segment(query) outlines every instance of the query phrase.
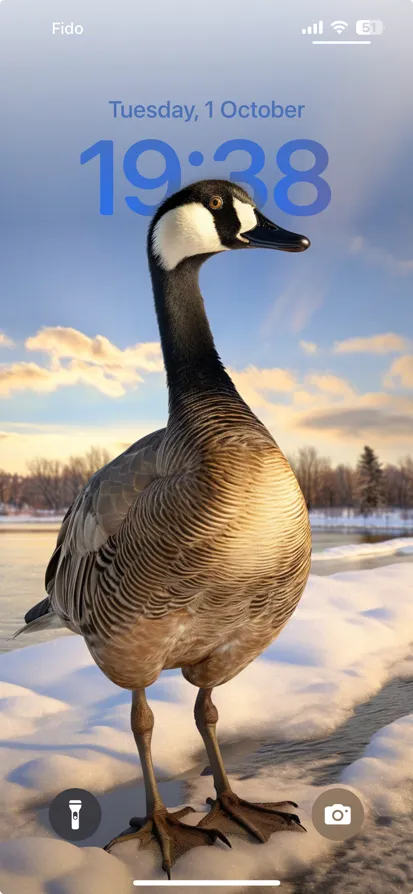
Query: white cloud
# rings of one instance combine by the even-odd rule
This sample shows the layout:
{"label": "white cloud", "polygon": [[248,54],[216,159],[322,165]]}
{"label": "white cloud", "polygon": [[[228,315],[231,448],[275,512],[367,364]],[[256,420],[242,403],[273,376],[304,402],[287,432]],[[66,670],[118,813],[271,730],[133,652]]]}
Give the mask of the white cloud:
{"label": "white cloud", "polygon": [[355,394],[354,390],[348,381],[331,373],[309,373],[305,378],[305,383],[313,387],[326,394],[336,396],[344,396],[349,397]]}
{"label": "white cloud", "polygon": [[0,347],[7,347],[9,348],[14,347],[14,343],[9,337],[8,338],[4,332],[0,331]]}
{"label": "white cloud", "polygon": [[113,367],[130,367],[150,372],[162,371],[163,365],[160,342],[139,343],[133,346],[121,349],[109,341],[106,337],[99,334],[92,338],[77,330],[70,327],[44,327],[33,336],[27,339],[25,345],[28,350],[46,352],[59,359],[68,358],[75,358],[96,365],[108,368]]}
{"label": "white cloud", "polygon": [[363,353],[380,354],[393,353],[400,353],[408,349],[410,343],[409,339],[394,333],[385,333],[364,337],[356,337],[334,342],[333,354]]}
{"label": "white cloud", "polygon": [[401,387],[413,389],[413,354],[409,354],[398,358],[394,361],[384,378],[384,386],[390,388]]}
{"label": "white cloud", "polygon": [[237,388],[245,401],[253,408],[272,412],[275,404],[268,398],[268,393],[283,394],[287,394],[292,392],[296,386],[296,381],[295,377],[291,371],[280,368],[260,369],[254,366],[250,366],[241,371],[230,369],[228,371]]}
{"label": "white cloud", "polygon": [[352,238],[349,248],[351,254],[360,254],[373,265],[386,268],[395,275],[406,275],[413,272],[413,259],[402,259],[397,257],[392,253],[381,247],[370,244],[363,236],[359,235]]}
{"label": "white cloud", "polygon": [[45,327],[25,341],[26,350],[42,352],[48,354],[48,364],[43,366],[38,363],[22,361],[0,366],[0,395],[7,396],[16,391],[28,390],[34,392],[52,392],[61,387],[82,384],[93,386],[102,393],[114,398],[122,396],[128,387],[134,387],[144,381],[138,370],[150,373],[163,371],[162,355],[159,342],[140,343],[122,350],[100,334],[91,339],[83,333],[70,327]]}
{"label": "white cloud", "polygon": [[299,344],[303,351],[308,355],[313,355],[317,354],[318,350],[318,345],[313,342],[306,341],[302,339],[299,343]]}

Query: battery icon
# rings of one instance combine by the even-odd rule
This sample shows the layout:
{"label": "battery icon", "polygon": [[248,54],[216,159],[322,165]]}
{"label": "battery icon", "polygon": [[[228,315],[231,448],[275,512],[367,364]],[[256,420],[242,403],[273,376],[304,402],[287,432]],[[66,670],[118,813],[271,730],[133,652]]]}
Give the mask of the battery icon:
{"label": "battery icon", "polygon": [[356,23],[356,33],[359,35],[382,35],[384,28],[384,23],[380,20],[358,20]]}

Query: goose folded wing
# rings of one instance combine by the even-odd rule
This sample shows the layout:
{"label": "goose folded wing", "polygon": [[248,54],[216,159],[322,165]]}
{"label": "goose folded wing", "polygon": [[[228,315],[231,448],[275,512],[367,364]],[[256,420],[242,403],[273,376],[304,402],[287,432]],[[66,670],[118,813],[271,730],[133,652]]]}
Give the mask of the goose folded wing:
{"label": "goose folded wing", "polygon": [[156,465],[157,452],[164,436],[165,429],[161,429],[137,441],[122,454],[95,473],[66,513],[57,540],[56,547],[46,570],[45,583],[51,606],[64,619],[78,627],[82,586],[91,585],[99,554],[111,535],[116,533],[136,499],[148,485],[158,477]]}

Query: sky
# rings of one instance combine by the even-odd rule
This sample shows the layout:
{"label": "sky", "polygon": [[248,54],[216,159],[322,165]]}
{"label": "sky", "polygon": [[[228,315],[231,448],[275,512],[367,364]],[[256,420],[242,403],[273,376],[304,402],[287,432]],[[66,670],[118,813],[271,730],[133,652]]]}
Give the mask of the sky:
{"label": "sky", "polygon": [[[322,0],[308,11],[307,0],[297,0],[288,9],[278,0],[242,0],[210,1],[203,9],[187,0],[139,5],[127,0],[105,8],[94,0],[85,5],[79,0],[4,0],[0,6],[0,76],[3,89],[0,104],[6,140],[0,143],[0,468],[24,473],[27,462],[38,455],[64,460],[97,444],[115,455],[142,435],[166,424],[167,394],[145,250],[148,217],[131,212],[124,198],[131,194],[154,206],[163,198],[165,187],[141,191],[126,181],[122,167],[124,153],[138,140],[155,139],[167,142],[179,157],[183,185],[201,177],[225,177],[248,166],[247,154],[237,150],[225,161],[212,160],[218,145],[233,138],[253,140],[264,149],[266,160],[261,176],[269,192],[263,211],[279,224],[310,237],[312,245],[303,255],[259,251],[222,253],[202,268],[201,285],[217,347],[239,390],[289,456],[309,443],[334,462],[355,462],[365,442],[374,447],[383,461],[396,461],[411,451],[413,428],[413,183],[411,175],[413,124],[411,119],[413,2],[365,0],[361,14],[385,21],[385,32],[368,46],[316,46],[301,30],[321,17],[330,36],[332,20],[344,18],[349,24],[342,37],[353,36],[361,8],[358,0],[338,4]],[[279,146],[292,139],[311,139],[326,147],[330,160],[324,175],[331,188],[331,203],[318,215],[289,215],[274,202],[273,188],[282,175],[275,162]],[[99,159],[80,165],[80,153],[100,140],[114,140],[114,214],[99,215]],[[113,118],[113,99],[129,104],[196,104],[199,121]],[[226,119],[219,114],[221,103],[272,102],[305,106],[301,119]],[[144,177],[159,177],[164,164],[156,153],[146,153],[137,163]],[[303,183],[289,190],[292,201],[305,205],[315,197],[314,187]],[[52,24],[59,21],[83,25],[82,35],[52,34]],[[296,167],[310,167],[314,158],[303,150],[295,156]],[[205,162],[197,168],[188,163],[192,151],[203,152]],[[205,102],[214,101],[214,119],[207,119]]]}

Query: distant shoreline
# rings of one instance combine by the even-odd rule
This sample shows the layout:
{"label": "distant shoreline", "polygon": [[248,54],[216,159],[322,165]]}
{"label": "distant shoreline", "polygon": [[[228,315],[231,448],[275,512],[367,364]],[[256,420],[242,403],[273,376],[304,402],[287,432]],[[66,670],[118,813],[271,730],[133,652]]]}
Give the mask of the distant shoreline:
{"label": "distant shoreline", "polygon": [[[311,526],[313,531],[324,532],[330,531],[345,532],[375,533],[379,534],[386,533],[393,535],[402,534],[413,537],[413,517],[403,518],[399,510],[390,510],[365,517],[352,514],[351,510],[344,510],[343,514],[329,514],[329,511],[314,510],[310,515]],[[59,531],[64,515],[48,516],[30,516],[26,514],[22,515],[0,516],[0,533],[42,533]]]}

